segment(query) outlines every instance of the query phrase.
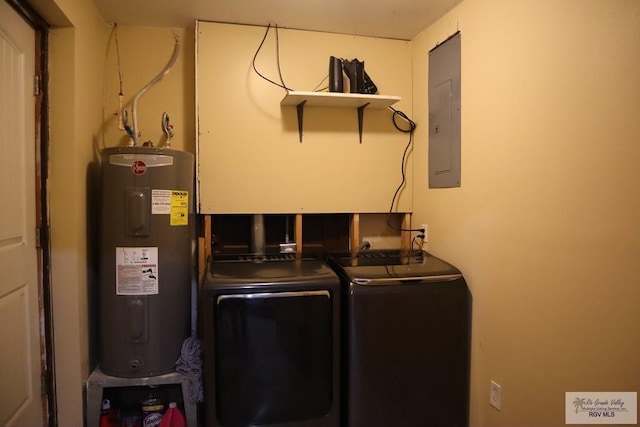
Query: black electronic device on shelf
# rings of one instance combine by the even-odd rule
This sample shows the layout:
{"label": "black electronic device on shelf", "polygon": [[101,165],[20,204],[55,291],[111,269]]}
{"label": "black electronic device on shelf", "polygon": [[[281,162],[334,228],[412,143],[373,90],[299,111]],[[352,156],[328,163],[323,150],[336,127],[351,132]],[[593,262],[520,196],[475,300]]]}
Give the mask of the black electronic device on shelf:
{"label": "black electronic device on shelf", "polygon": [[365,65],[364,61],[359,61],[357,58],[352,60],[343,60],[343,68],[345,73],[349,79],[350,83],[350,93],[372,94],[376,94],[378,91],[377,87],[365,70]]}
{"label": "black electronic device on shelf", "polygon": [[343,64],[342,59],[334,56],[330,56],[329,67],[329,92],[343,92]]}

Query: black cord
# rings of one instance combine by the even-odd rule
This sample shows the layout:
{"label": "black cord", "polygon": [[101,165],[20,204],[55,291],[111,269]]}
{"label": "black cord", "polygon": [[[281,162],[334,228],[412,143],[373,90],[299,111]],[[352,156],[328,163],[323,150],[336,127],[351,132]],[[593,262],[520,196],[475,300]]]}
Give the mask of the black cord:
{"label": "black cord", "polygon": [[121,68],[120,55],[119,44],[117,32],[117,28],[118,24],[114,22],[113,28],[113,32],[115,41],[116,49],[117,60],[117,64],[119,83],[119,95],[123,95],[123,80]]}
{"label": "black cord", "polygon": [[282,86],[283,88],[287,88],[286,84],[285,84],[283,79],[282,74],[280,63],[280,53],[279,34],[279,30],[277,24],[275,24],[276,34],[276,55],[278,72]]}
{"label": "black cord", "polygon": [[[393,111],[392,120],[394,125],[400,132],[409,133],[409,140],[404,150],[402,158],[401,171],[402,180],[400,184],[397,188],[393,196],[388,214],[386,219],[388,227],[397,231],[422,231],[422,229],[407,229],[400,227],[396,227],[391,224],[390,219],[393,212],[393,207],[399,192],[404,186],[406,181],[405,164],[406,158],[410,147],[412,147],[414,131],[417,125],[404,113],[389,106],[387,107]],[[405,120],[409,125],[409,129],[402,128],[398,125],[397,116],[398,116]]]}
{"label": "black cord", "polygon": [[[400,132],[413,134],[413,132],[417,126],[415,122],[410,119],[404,112],[397,110],[390,106],[388,108],[393,111],[392,120],[394,125]],[[409,129],[403,129],[399,127],[396,120],[396,116],[398,116],[402,118],[407,121],[410,127]]]}
{"label": "black cord", "polygon": [[277,66],[280,79],[282,83],[278,83],[266,77],[257,70],[255,63],[257,57],[264,43],[269,32],[271,27],[271,23],[269,23],[266,30],[262,40],[258,48],[255,53],[253,58],[252,65],[254,70],[260,77],[269,82],[288,91],[293,90],[286,86],[283,80],[280,66],[279,47],[279,43],[278,28],[275,24],[276,32],[276,44],[277,62]]}
{"label": "black cord", "polygon": [[411,241],[411,251],[418,251],[418,253],[421,249],[421,245],[418,245],[416,250],[416,240],[420,237],[423,242],[424,240],[424,238],[420,236],[414,236]]}
{"label": "black cord", "polygon": [[312,91],[315,92],[319,92],[323,91],[328,90],[328,86],[325,86],[321,87],[323,83],[329,78],[328,73],[314,88]]}

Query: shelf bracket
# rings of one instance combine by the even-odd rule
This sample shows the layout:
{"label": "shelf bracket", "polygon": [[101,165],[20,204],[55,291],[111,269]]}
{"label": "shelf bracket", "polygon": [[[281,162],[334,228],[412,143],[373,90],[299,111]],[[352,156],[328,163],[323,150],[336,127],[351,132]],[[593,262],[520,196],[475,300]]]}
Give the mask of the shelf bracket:
{"label": "shelf bracket", "polygon": [[303,137],[303,118],[304,106],[307,101],[308,100],[303,100],[303,101],[299,103],[296,107],[297,111],[298,128],[299,134],[299,142],[302,143]]}
{"label": "shelf bracket", "polygon": [[363,116],[364,108],[365,108],[370,104],[367,102],[357,108],[358,119],[358,123],[359,139],[360,144],[362,143],[363,123]]}

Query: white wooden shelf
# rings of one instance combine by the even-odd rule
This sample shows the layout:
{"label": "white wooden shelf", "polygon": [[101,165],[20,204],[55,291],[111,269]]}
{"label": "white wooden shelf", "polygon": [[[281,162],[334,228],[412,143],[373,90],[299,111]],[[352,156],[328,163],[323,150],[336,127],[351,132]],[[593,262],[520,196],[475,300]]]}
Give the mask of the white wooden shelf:
{"label": "white wooden shelf", "polygon": [[364,108],[370,108],[383,109],[389,107],[402,99],[398,96],[392,96],[348,93],[326,92],[288,91],[284,98],[280,101],[282,106],[295,106],[297,109],[299,138],[302,143],[303,116],[304,106],[315,107],[344,108],[356,108],[358,115],[358,125],[360,142],[362,142],[362,132],[363,114]]}
{"label": "white wooden shelf", "polygon": [[318,92],[296,91],[289,91],[281,101],[281,105],[286,106],[296,106],[306,101],[306,106],[327,107],[331,107],[358,108],[364,106],[371,108],[386,108],[401,100],[400,96],[391,96],[333,92]]}

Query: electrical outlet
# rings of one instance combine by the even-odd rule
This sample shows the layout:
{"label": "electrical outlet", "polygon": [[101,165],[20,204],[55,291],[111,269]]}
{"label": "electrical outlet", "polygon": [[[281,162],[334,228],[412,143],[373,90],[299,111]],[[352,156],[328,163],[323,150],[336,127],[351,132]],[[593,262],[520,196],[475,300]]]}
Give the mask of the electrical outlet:
{"label": "electrical outlet", "polygon": [[424,237],[423,242],[427,242],[428,240],[428,225],[426,224],[422,224],[421,227],[424,231]]}
{"label": "electrical outlet", "polygon": [[493,381],[491,381],[490,388],[490,394],[489,399],[491,406],[495,407],[497,410],[501,410],[501,405],[502,395],[501,386],[497,383]]}

